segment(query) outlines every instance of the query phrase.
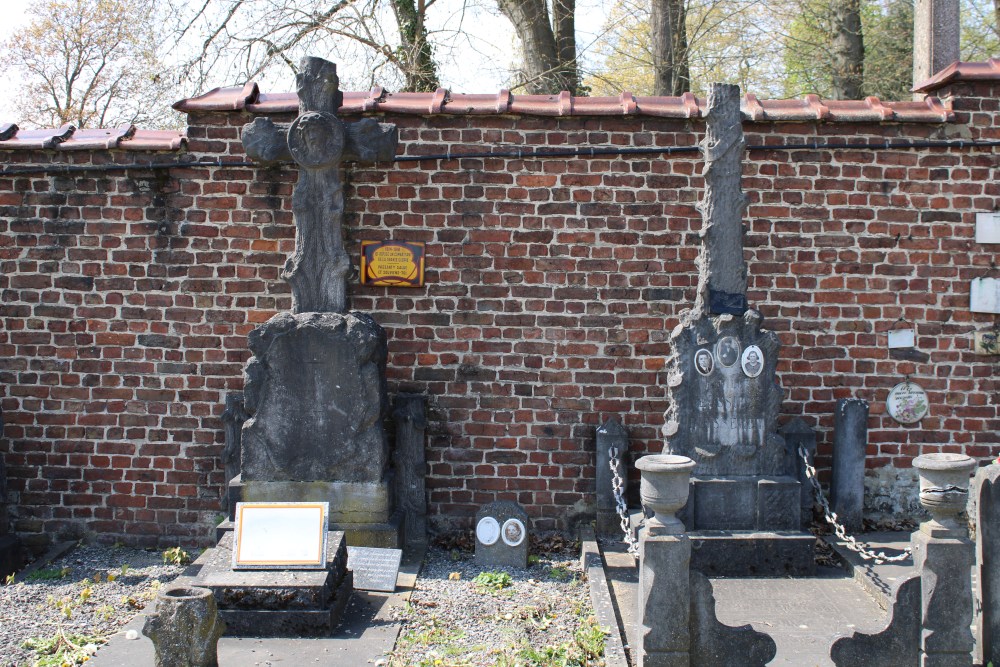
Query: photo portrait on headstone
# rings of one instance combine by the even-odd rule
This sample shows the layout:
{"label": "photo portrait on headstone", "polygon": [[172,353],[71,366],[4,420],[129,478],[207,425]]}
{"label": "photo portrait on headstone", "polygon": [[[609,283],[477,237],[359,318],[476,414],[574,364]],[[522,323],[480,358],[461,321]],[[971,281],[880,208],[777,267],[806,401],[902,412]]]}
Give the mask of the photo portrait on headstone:
{"label": "photo portrait on headstone", "polygon": [[706,376],[710,374],[714,367],[714,360],[711,353],[708,349],[702,348],[695,353],[695,366],[697,371],[701,374]]}
{"label": "photo portrait on headstone", "polygon": [[743,353],[741,363],[744,373],[749,377],[755,377],[759,376],[763,369],[763,354],[760,348],[754,344],[746,348]]}
{"label": "photo portrait on headstone", "polygon": [[740,345],[736,338],[731,336],[727,336],[718,341],[716,348],[716,357],[720,364],[725,367],[730,367],[734,365],[740,357]]}

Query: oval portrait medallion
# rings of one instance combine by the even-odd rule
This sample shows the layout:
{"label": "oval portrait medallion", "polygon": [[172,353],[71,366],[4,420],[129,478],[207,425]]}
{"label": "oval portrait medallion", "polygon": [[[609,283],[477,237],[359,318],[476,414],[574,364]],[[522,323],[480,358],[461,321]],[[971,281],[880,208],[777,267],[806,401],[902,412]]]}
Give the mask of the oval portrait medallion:
{"label": "oval portrait medallion", "polygon": [[519,519],[511,518],[504,522],[501,532],[502,539],[506,545],[513,547],[520,545],[524,540],[526,536],[525,526]]}
{"label": "oval portrait medallion", "polygon": [[741,359],[741,363],[743,371],[747,376],[752,378],[760,375],[764,366],[764,361],[763,354],[760,348],[754,344],[746,348],[743,353]]}
{"label": "oval portrait medallion", "polygon": [[479,541],[486,546],[490,546],[496,543],[500,536],[500,527],[498,521],[493,517],[488,516],[479,521],[476,528],[476,536]]}
{"label": "oval portrait medallion", "polygon": [[696,371],[705,376],[710,375],[714,367],[714,358],[713,358],[710,350],[706,348],[702,348],[695,353],[694,359]]}
{"label": "oval portrait medallion", "polygon": [[715,357],[720,364],[725,367],[731,367],[736,363],[740,356],[740,346],[739,341],[734,337],[730,336],[720,339],[716,345]]}
{"label": "oval portrait medallion", "polygon": [[890,392],[886,400],[886,410],[898,422],[904,424],[910,424],[918,422],[927,414],[929,407],[928,396],[921,386],[909,381],[905,381],[896,385]]}

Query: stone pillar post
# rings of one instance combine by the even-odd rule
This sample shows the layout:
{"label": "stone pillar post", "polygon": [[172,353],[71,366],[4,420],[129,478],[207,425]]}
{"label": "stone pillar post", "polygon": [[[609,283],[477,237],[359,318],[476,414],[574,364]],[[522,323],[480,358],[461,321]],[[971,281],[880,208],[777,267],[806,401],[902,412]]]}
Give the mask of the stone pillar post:
{"label": "stone pillar post", "polygon": [[970,628],[973,610],[971,575],[975,548],[969,538],[966,524],[958,520],[958,515],[967,505],[969,476],[976,466],[974,458],[958,454],[929,454],[915,458],[913,464],[920,474],[920,502],[932,515],[931,519],[923,522],[911,538],[914,566],[921,579],[921,632],[920,645],[921,667],[963,667],[972,665],[973,636]]}
{"label": "stone pillar post", "polygon": [[691,593],[690,574],[691,544],[683,525],[673,514],[687,502],[691,471],[696,465],[690,458],[676,455],[652,455],[640,458],[635,464],[642,474],[640,490],[643,505],[655,512],[640,533],[638,604],[638,667],[688,667],[691,663]]}
{"label": "stone pillar post", "polygon": [[959,41],[960,33],[959,0],[916,0],[914,8],[913,80],[915,85],[923,82],[959,58]]}
{"label": "stone pillar post", "polygon": [[397,496],[398,507],[404,512],[404,545],[425,544],[427,539],[427,510],[425,480],[426,474],[425,439],[426,418],[425,413],[425,395],[401,393],[397,395],[393,415],[396,427],[395,450],[395,457]]}
{"label": "stone pillar post", "polygon": [[834,418],[833,460],[831,490],[831,506],[849,532],[860,532],[862,528],[862,520],[864,497],[865,452],[867,444],[867,424],[869,412],[869,404],[862,399],[839,399],[836,408]]}

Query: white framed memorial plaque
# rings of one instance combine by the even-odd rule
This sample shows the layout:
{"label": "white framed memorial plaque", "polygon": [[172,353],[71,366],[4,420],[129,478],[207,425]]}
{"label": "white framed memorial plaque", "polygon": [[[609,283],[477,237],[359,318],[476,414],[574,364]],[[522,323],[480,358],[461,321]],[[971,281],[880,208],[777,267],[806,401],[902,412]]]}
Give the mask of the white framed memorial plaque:
{"label": "white framed memorial plaque", "polygon": [[500,525],[494,517],[487,516],[481,519],[478,523],[476,529],[476,538],[484,545],[490,546],[496,543],[500,536]]}
{"label": "white framed memorial plaque", "polygon": [[525,540],[527,533],[523,522],[516,518],[510,518],[505,521],[501,531],[503,542],[510,547],[514,547],[518,546]]}
{"label": "white framed memorial plaque", "polygon": [[970,309],[972,312],[1000,314],[1000,279],[983,277],[972,279],[970,290]]}
{"label": "white framed memorial plaque", "polygon": [[920,386],[907,380],[894,386],[886,400],[886,408],[891,417],[901,424],[910,424],[918,422],[927,414],[929,406],[927,394]]}
{"label": "white framed memorial plaque", "polygon": [[326,569],[327,520],[329,509],[329,502],[291,502],[287,503],[237,502],[232,566],[233,570],[248,569]]}

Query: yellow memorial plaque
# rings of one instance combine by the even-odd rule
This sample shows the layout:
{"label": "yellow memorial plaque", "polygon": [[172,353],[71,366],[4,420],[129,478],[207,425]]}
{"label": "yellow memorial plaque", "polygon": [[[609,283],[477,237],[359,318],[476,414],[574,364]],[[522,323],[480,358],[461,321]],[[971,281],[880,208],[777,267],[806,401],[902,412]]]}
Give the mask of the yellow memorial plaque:
{"label": "yellow memorial plaque", "polygon": [[405,287],[422,287],[424,283],[424,244],[420,242],[382,241],[362,241],[361,275],[362,284],[376,286]]}

